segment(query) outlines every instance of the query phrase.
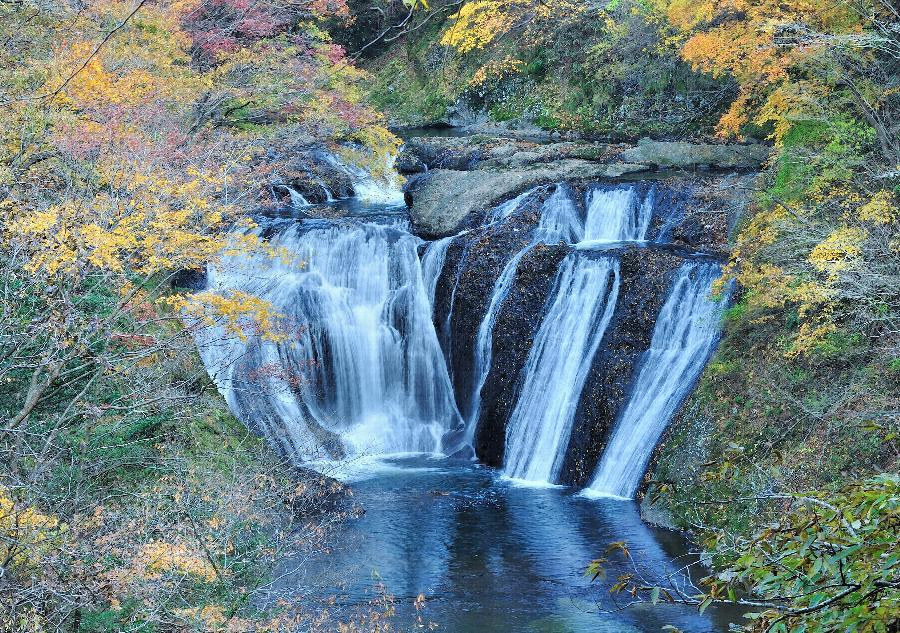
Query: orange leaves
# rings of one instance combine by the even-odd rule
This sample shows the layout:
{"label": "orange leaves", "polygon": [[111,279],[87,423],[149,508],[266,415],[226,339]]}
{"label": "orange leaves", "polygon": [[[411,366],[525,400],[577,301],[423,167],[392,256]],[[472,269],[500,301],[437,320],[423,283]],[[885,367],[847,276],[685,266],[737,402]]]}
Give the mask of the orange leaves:
{"label": "orange leaves", "polygon": [[720,122],[720,133],[730,136],[737,135],[741,127],[755,119],[754,104],[762,108],[759,124],[772,122],[776,125],[775,140],[780,141],[786,132],[798,101],[786,99],[789,83],[797,80],[797,74],[791,75],[791,71],[805,72],[814,58],[842,35],[859,32],[861,24],[848,7],[836,6],[842,3],[824,3],[807,0],[793,0],[787,3],[776,0],[728,0],[721,2],[706,1],[697,3],[686,0],[669,0],[668,15],[673,25],[689,35],[682,49],[683,58],[697,69],[719,76],[726,74],[733,76],[739,84],[740,96]]}

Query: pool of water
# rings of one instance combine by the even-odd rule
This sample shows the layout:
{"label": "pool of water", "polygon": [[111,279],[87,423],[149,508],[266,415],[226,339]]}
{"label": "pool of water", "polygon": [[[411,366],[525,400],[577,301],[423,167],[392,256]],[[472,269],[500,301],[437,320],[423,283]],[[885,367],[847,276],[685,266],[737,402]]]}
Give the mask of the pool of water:
{"label": "pool of water", "polygon": [[[640,604],[628,607],[626,598],[614,598],[606,591],[616,575],[636,569],[649,578],[658,578],[694,560],[679,534],[651,527],[641,521],[636,503],[624,501],[586,499],[562,487],[529,488],[505,479],[492,470],[469,463],[436,458],[407,456],[357,463],[341,475],[350,481],[354,497],[365,513],[342,524],[331,539],[330,552],[299,561],[285,561],[283,574],[274,590],[312,597],[333,597],[335,611],[363,606],[373,597],[373,587],[379,580],[396,600],[398,630],[413,619],[415,596],[425,594],[424,620],[438,625],[436,630],[457,633],[496,633],[656,632],[669,623],[688,633],[724,632],[741,614],[711,607],[702,615],[690,606]],[[626,540],[634,561],[613,554],[607,581],[591,581],[583,575],[588,562],[603,555],[609,542]]]}

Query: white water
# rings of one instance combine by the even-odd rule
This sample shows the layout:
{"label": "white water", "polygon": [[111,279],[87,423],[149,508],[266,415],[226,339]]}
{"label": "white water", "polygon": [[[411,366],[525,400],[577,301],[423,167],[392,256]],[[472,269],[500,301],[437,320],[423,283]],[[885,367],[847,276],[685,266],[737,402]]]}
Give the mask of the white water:
{"label": "white water", "polygon": [[490,217],[490,222],[494,223],[503,221],[521,207],[523,202],[529,197],[537,191],[537,188],[533,188],[522,193],[516,197],[498,205],[492,211]]}
{"label": "white water", "polygon": [[382,179],[373,178],[371,174],[358,166],[344,162],[334,154],[326,153],[322,156],[329,164],[347,174],[352,181],[355,197],[364,202],[399,206],[404,204],[403,192],[401,187],[402,179],[393,170],[393,165],[396,159],[396,155],[388,155],[384,157],[385,164],[384,173],[390,175]]}
{"label": "white water", "polygon": [[709,263],[686,262],[679,270],[669,296],[658,317],[650,348],[644,355],[627,404],[620,415],[613,434],[604,452],[594,479],[584,494],[591,496],[607,496],[631,499],[636,492],[653,450],[671,418],[696,381],[717,341],[723,303],[710,298],[711,283],[720,273],[719,265]]}
{"label": "white water", "polygon": [[553,194],[547,199],[542,207],[540,220],[532,241],[553,244],[563,242],[570,244],[580,241],[583,231],[583,224],[579,216],[579,212],[573,200],[573,193],[567,185],[559,183]]}
{"label": "white water", "polygon": [[291,187],[285,187],[289,193],[291,204],[294,208],[297,208],[310,206],[310,204],[303,195]]}
{"label": "white water", "polygon": [[[490,370],[493,356],[492,349],[492,339],[494,327],[502,305],[509,293],[520,261],[539,242],[549,243],[570,242],[577,239],[581,223],[578,217],[578,211],[571,198],[571,192],[566,185],[560,184],[542,206],[539,225],[529,245],[517,252],[507,263],[495,283],[488,308],[480,325],[476,340],[473,368],[473,390],[470,402],[469,414],[466,425],[466,440],[471,446],[481,409],[481,393]],[[501,205],[492,213],[493,217],[507,218],[531,192],[527,192],[514,199]],[[514,202],[513,210],[498,210]]]}
{"label": "white water", "polygon": [[455,236],[440,239],[430,243],[426,248],[422,258],[422,272],[429,298],[430,303],[433,309],[437,283],[445,262],[447,252]]}
{"label": "white water", "polygon": [[560,472],[570,434],[576,406],[594,355],[613,316],[619,289],[619,262],[608,258],[594,259],[572,254],[561,264],[552,301],[536,335],[523,372],[524,378],[519,397],[507,427],[506,438],[505,473],[512,478],[536,482],[555,482]]}
{"label": "white water", "polygon": [[633,186],[616,188],[594,189],[588,192],[586,199],[586,219],[579,243],[598,243],[628,241],[645,241],[653,215],[653,201],[655,195],[653,189],[642,199],[637,188]]}
{"label": "white water", "polygon": [[[537,243],[600,243],[644,240],[652,220],[653,191],[642,199],[635,187],[601,188],[590,190],[586,197],[585,218],[583,222],[574,200],[574,193],[566,184],[560,183],[541,208],[541,216],[530,245],[513,256],[496,281],[489,306],[478,332],[473,369],[473,392],[466,426],[468,443],[473,439],[480,414],[482,391],[491,367],[493,330],[502,304],[509,292],[519,263],[525,254]],[[492,215],[506,217],[516,210],[507,208],[513,202],[517,208],[524,199],[524,195],[499,207]],[[534,474],[522,478],[534,481],[552,482],[556,475],[542,480],[540,473],[546,471],[546,464],[536,463]],[[518,459],[551,459],[528,451]],[[521,464],[516,467],[522,473],[529,473],[529,465]],[[572,425],[570,420],[559,421],[560,430]],[[567,297],[557,297],[564,311]],[[562,455],[553,457],[554,462],[561,462]],[[526,380],[541,380],[537,377],[527,376]],[[574,396],[576,403],[580,392],[580,386]],[[529,397],[524,389],[520,399]],[[586,361],[589,365],[592,354]]]}
{"label": "white water", "polygon": [[436,452],[456,448],[442,446],[444,433],[461,425],[445,364],[431,319],[431,306],[417,255],[417,238],[393,227],[348,223],[325,225],[314,222],[293,226],[272,240],[274,246],[286,249],[295,259],[289,263],[263,255],[232,258],[210,273],[209,288],[216,291],[244,290],[268,300],[284,315],[289,334],[285,342],[270,342],[251,334],[245,342],[221,332],[213,333],[201,346],[206,364],[235,414],[298,459],[335,458],[368,453]]}

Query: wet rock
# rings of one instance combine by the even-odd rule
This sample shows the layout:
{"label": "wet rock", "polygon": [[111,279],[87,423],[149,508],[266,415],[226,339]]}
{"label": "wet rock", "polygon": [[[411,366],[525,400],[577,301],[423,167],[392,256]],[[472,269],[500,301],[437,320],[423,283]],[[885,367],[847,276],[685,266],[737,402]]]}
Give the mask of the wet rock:
{"label": "wet rock", "polygon": [[204,268],[190,269],[184,269],[179,271],[172,276],[170,283],[173,289],[184,289],[196,292],[204,290],[207,284],[207,271],[204,265]]}
{"label": "wet rock", "polygon": [[768,146],[759,144],[744,145],[732,144],[702,144],[683,142],[656,141],[649,139],[641,139],[635,147],[627,149],[619,155],[622,161],[648,164],[659,167],[701,167],[717,169],[739,169],[758,170],[767,159],[771,151]]}
{"label": "wet rock", "polygon": [[399,173],[404,175],[422,173],[428,170],[427,165],[417,156],[413,153],[408,151],[403,151],[398,156],[394,166]]}
{"label": "wet rock", "polygon": [[444,266],[436,287],[434,321],[449,367],[459,409],[465,418],[469,416],[473,384],[472,373],[478,329],[488,307],[495,282],[511,257],[529,243],[531,229],[537,224],[541,204],[550,191],[538,194],[514,217],[501,225],[473,230],[470,234],[456,238],[448,250]]}
{"label": "wet rock", "polygon": [[476,453],[480,460],[495,467],[503,467],[506,426],[516,404],[522,371],[526,363],[534,337],[544,316],[544,307],[552,291],[559,263],[570,252],[566,245],[538,245],[521,260],[512,288],[498,316],[493,336],[493,362],[482,391],[482,412],[475,438]]}

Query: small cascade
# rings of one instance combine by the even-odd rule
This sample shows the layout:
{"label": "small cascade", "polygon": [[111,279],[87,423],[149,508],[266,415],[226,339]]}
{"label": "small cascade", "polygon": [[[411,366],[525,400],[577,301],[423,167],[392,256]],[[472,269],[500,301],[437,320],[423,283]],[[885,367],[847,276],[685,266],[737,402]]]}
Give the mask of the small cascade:
{"label": "small cascade", "polygon": [[364,202],[399,206],[405,204],[401,186],[402,181],[393,170],[393,164],[397,157],[393,155],[385,156],[384,174],[394,174],[381,179],[374,178],[370,173],[358,166],[346,163],[336,156],[330,153],[323,153],[322,157],[330,165],[348,175],[352,181],[355,197]]}
{"label": "small cascade", "polygon": [[209,274],[210,289],[222,292],[241,290],[271,301],[291,329],[287,341],[269,341],[251,334],[245,342],[222,331],[212,333],[201,347],[208,369],[236,415],[298,459],[321,458],[324,451],[330,459],[367,453],[438,452],[457,448],[442,446],[446,432],[461,425],[445,364],[431,318],[431,305],[417,254],[418,238],[396,228],[372,224],[307,222],[291,225],[271,240],[274,247],[292,254],[291,263],[262,254],[229,258]]}
{"label": "small cascade", "polygon": [[303,195],[292,187],[285,187],[290,197],[291,205],[295,208],[307,207],[311,205],[310,204]]}
{"label": "small cascade", "polygon": [[590,496],[607,496],[631,499],[636,493],[652,453],[669,421],[688,394],[705,365],[717,342],[720,321],[724,302],[710,298],[711,283],[720,275],[720,267],[713,263],[687,262],[680,267],[667,300],[658,316],[650,348],[645,354],[631,390],[631,396],[619,418],[609,443],[603,454],[594,479],[585,493]]}
{"label": "small cascade", "polygon": [[422,272],[429,298],[433,310],[437,283],[445,262],[447,252],[455,236],[450,236],[432,242],[427,246],[422,258]]}
{"label": "small cascade", "polygon": [[589,191],[586,197],[586,216],[583,232],[579,241],[583,243],[601,243],[627,241],[645,241],[653,216],[653,208],[654,190],[642,198],[637,188],[633,186],[627,187],[599,188]]}
{"label": "small cascade", "polygon": [[618,296],[619,282],[619,266],[616,260],[609,258],[594,259],[573,254],[564,259],[558,272],[552,300],[536,335],[524,369],[520,394],[506,430],[505,474],[513,478],[536,482],[555,482],[559,474],[579,397],[594,356],[613,315]]}
{"label": "small cascade", "polygon": [[518,252],[509,260],[495,283],[487,311],[479,327],[476,340],[473,368],[473,391],[470,404],[470,409],[466,427],[466,441],[471,444],[480,414],[481,406],[481,393],[490,370],[492,359],[492,338],[494,327],[502,305],[512,286],[518,265],[521,260],[534,245],[531,244]]}
{"label": "small cascade", "polygon": [[556,186],[555,191],[545,202],[542,208],[539,224],[535,231],[533,242],[540,242],[551,244],[562,242],[573,244],[580,241],[584,228],[577,208],[573,200],[573,192],[566,184],[561,183]]}
{"label": "small cascade", "polygon": [[325,182],[325,181],[320,178],[317,178],[316,183],[321,187],[326,198],[326,202],[334,202],[335,200],[331,191]]}
{"label": "small cascade", "polygon": [[509,200],[496,206],[491,212],[489,218],[490,223],[494,223],[501,222],[518,210],[527,199],[537,191],[537,187],[528,190]]}

